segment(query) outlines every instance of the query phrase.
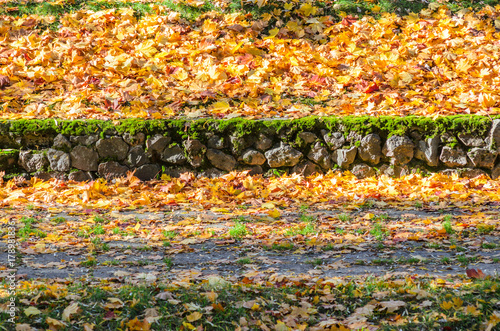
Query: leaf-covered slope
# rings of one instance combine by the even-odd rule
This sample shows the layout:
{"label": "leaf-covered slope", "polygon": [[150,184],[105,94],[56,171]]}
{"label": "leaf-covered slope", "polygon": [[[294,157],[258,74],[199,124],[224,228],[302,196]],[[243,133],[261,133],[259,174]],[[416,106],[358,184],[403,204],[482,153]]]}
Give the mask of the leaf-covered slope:
{"label": "leaf-covered slope", "polygon": [[447,115],[459,113],[499,114],[498,52],[500,43],[497,28],[500,8],[486,7],[477,14],[463,10],[454,15],[445,7],[427,9],[417,14],[401,17],[391,14],[382,14],[378,20],[368,17],[358,19],[347,15],[339,24],[321,8],[308,3],[287,3],[283,8],[259,15],[207,13],[189,22],[167,7],[155,6],[156,13],[143,15],[138,21],[132,9],[75,12],[64,16],[57,31],[39,28],[55,19],[47,16],[14,17],[2,16],[0,30],[0,104],[3,118],[93,118],[112,119],[128,117],[161,118],[192,116],[300,117],[311,114],[326,115]]}

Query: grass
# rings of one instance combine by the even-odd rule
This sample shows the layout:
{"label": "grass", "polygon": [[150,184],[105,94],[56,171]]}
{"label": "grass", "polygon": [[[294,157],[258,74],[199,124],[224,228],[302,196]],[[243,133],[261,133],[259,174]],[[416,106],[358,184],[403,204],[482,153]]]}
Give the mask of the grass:
{"label": "grass", "polygon": [[175,238],[178,234],[176,231],[162,231],[162,234],[165,239],[167,239],[171,240]]}
{"label": "grass", "polygon": [[352,219],[352,217],[348,214],[343,213],[338,215],[339,220],[343,222],[347,222],[346,223],[351,221]]}
{"label": "grass", "polygon": [[254,262],[249,258],[241,258],[237,260],[236,263],[244,265],[245,264],[250,264]]}
{"label": "grass", "polygon": [[293,250],[295,247],[293,243],[284,242],[286,243],[274,243],[270,246],[264,246],[262,247],[266,250],[276,250],[278,251]]}
{"label": "grass", "polygon": [[375,223],[370,231],[370,233],[373,237],[374,236],[377,241],[383,241],[387,236],[389,232],[387,229],[383,228],[381,224],[379,223],[376,224]]}
{"label": "grass", "polygon": [[445,220],[442,225],[443,225],[443,227],[447,234],[451,235],[452,234],[455,232],[453,228],[452,227],[450,220]]}
{"label": "grass", "polygon": [[494,225],[482,224],[478,224],[477,229],[477,233],[482,235],[487,234],[489,234],[495,230],[495,226]]}
{"label": "grass", "polygon": [[246,227],[247,226],[237,221],[234,225],[229,231],[229,234],[233,239],[238,240],[242,239],[242,238],[248,234],[248,232]]}
{"label": "grass", "polygon": [[164,257],[163,260],[163,261],[169,270],[171,269],[173,265],[173,261],[172,258],[168,257]]}
{"label": "grass", "polygon": [[39,221],[32,217],[22,217],[20,221],[25,225],[19,229],[18,232],[18,236],[24,240],[26,240],[32,235],[42,238],[46,237],[47,235],[46,233],[38,229],[33,227],[33,225],[39,222]]}

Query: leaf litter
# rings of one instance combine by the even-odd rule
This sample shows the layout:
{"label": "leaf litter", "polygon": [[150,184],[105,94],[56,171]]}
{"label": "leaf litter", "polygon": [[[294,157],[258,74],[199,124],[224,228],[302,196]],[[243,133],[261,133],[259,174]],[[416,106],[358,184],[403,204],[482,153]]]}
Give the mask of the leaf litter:
{"label": "leaf litter", "polygon": [[[24,328],[85,329],[117,328],[122,325],[130,330],[169,329],[210,329],[220,326],[237,329],[290,329],[331,330],[398,327],[407,329],[455,326],[463,329],[475,326],[492,329],[497,325],[499,283],[497,273],[500,255],[498,216],[498,182],[485,177],[469,178],[448,177],[440,174],[424,177],[414,175],[398,178],[381,177],[359,180],[350,174],[331,173],[306,177],[295,175],[268,178],[233,172],[219,179],[197,178],[191,175],[141,183],[133,175],[108,182],[102,180],[86,183],[13,179],[2,183],[1,222],[16,221],[19,242],[17,268],[19,288],[20,325]],[[3,264],[0,276],[5,278],[10,270]],[[1,304],[6,307],[8,297],[1,295]]]}

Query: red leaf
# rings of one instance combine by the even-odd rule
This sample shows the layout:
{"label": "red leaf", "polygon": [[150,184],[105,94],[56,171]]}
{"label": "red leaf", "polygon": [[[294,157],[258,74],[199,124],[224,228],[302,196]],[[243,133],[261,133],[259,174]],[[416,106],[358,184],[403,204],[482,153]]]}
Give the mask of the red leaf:
{"label": "red leaf", "polygon": [[370,93],[376,91],[380,90],[379,89],[379,85],[378,87],[377,83],[371,83],[364,91],[364,93]]}
{"label": "red leaf", "polygon": [[345,26],[349,26],[358,20],[354,17],[350,15],[347,16],[342,19],[341,24]]}

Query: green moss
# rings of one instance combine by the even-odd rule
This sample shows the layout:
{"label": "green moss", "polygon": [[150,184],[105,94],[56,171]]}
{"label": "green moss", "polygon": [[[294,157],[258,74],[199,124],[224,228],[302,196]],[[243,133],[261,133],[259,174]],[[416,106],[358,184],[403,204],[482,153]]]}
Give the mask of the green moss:
{"label": "green moss", "polygon": [[0,125],[7,131],[21,135],[32,134],[40,134],[55,135],[60,133],[66,135],[83,135],[98,134],[102,136],[109,130],[115,130],[120,134],[127,132],[133,135],[141,132],[148,136],[158,133],[168,133],[174,140],[181,139],[198,139],[204,142],[208,139],[207,133],[212,132],[221,135],[231,135],[237,137],[245,137],[262,133],[271,132],[279,134],[287,142],[296,143],[296,137],[298,133],[306,131],[318,133],[323,129],[331,132],[341,130],[346,133],[353,131],[363,135],[376,132],[384,138],[394,135],[407,135],[415,130],[423,133],[426,138],[448,132],[453,134],[473,132],[480,135],[486,135],[491,126],[492,119],[484,116],[470,115],[456,115],[433,119],[428,117],[408,116],[404,117],[380,116],[314,117],[314,116],[290,120],[249,120],[242,118],[235,118],[227,120],[206,119],[190,120],[184,119],[162,120],[127,119],[116,121],[88,120],[23,120],[1,121]]}

